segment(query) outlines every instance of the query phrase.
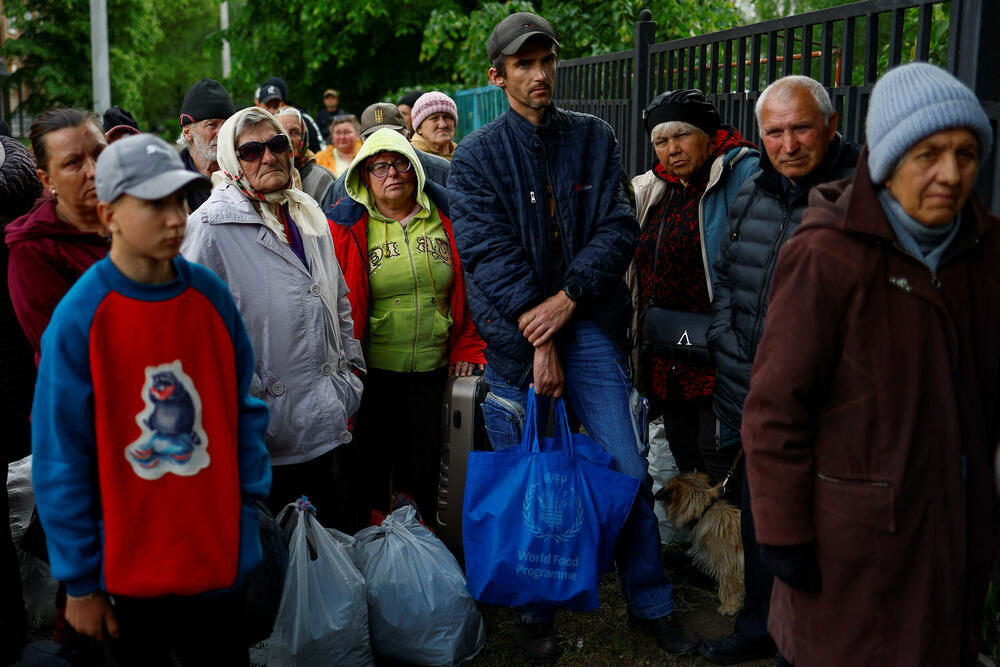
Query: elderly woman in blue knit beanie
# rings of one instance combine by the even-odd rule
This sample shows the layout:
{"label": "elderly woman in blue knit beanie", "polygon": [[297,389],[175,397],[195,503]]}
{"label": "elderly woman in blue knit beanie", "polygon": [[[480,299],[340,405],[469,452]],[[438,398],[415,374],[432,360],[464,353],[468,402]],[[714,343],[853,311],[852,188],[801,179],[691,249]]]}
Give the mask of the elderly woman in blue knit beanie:
{"label": "elderly woman in blue knit beanie", "polygon": [[985,592],[1000,536],[992,463],[1000,434],[1000,223],[971,191],[978,171],[994,143],[988,119],[973,92],[946,71],[925,63],[912,63],[889,71],[873,88],[867,121],[868,141],[853,178],[815,187],[800,228],[782,250],[774,276],[767,321],[753,368],[742,428],[756,533],[763,559],[775,573],[768,627],[784,659],[797,666],[873,664],[970,665],[977,661]]}

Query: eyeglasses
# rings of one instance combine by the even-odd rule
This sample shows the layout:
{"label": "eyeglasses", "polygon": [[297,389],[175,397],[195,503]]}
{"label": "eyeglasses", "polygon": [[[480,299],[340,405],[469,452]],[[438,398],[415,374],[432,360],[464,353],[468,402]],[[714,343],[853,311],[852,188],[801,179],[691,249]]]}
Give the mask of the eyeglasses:
{"label": "eyeglasses", "polygon": [[366,167],[369,173],[380,179],[384,178],[389,174],[390,167],[395,167],[397,173],[401,174],[409,172],[412,168],[411,162],[405,158],[399,158],[391,162],[378,162],[371,164]]}
{"label": "eyeglasses", "polygon": [[284,134],[277,134],[266,142],[248,142],[241,145],[236,149],[236,153],[239,159],[249,162],[257,161],[263,156],[266,148],[276,155],[284,153],[290,150],[290,143],[288,137]]}

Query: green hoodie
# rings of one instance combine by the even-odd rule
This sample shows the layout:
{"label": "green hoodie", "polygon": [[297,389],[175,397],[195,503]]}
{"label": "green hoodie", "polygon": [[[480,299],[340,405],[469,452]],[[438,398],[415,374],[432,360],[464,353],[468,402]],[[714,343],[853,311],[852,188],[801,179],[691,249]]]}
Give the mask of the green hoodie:
{"label": "green hoodie", "polygon": [[[448,240],[437,209],[423,191],[425,177],[421,164],[409,143],[397,131],[382,129],[369,136],[346,173],[345,186],[349,196],[366,207],[368,212],[367,239],[370,266],[369,285],[371,300],[367,362],[369,367],[400,372],[421,372],[434,370],[447,364],[448,336],[451,324],[449,293],[453,279],[454,263]],[[409,221],[405,229],[397,222],[382,215],[375,206],[374,197],[364,184],[361,169],[367,158],[383,151],[391,151],[409,158],[417,177],[416,198],[420,209]]]}

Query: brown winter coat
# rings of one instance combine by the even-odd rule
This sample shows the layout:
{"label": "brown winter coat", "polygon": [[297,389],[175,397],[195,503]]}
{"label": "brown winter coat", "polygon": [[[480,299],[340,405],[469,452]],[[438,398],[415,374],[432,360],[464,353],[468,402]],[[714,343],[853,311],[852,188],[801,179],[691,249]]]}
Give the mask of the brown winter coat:
{"label": "brown winter coat", "polygon": [[800,592],[775,579],[768,626],[783,656],[797,665],[974,665],[988,573],[1000,540],[1000,524],[991,466],[1000,431],[1000,219],[990,215],[974,195],[966,205],[960,230],[935,274],[899,247],[870,180],[865,150],[854,178],[816,187],[799,230],[782,249],[775,273],[767,322],[753,368],[742,429],[757,537],[762,545],[790,545],[816,541],[823,590],[817,594]]}

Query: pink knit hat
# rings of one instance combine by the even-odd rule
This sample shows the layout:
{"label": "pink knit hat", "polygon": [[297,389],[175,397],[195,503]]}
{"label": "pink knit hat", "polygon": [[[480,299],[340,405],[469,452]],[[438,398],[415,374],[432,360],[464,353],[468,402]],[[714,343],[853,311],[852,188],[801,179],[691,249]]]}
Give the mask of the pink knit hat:
{"label": "pink knit hat", "polygon": [[440,112],[446,113],[452,116],[457,125],[458,121],[457,108],[456,104],[450,97],[443,93],[437,91],[433,91],[424,94],[419,97],[414,104],[411,112],[412,126],[416,131],[425,119],[432,114]]}

